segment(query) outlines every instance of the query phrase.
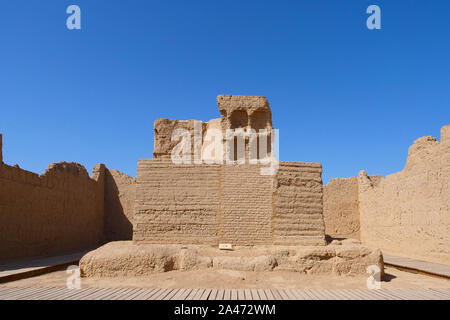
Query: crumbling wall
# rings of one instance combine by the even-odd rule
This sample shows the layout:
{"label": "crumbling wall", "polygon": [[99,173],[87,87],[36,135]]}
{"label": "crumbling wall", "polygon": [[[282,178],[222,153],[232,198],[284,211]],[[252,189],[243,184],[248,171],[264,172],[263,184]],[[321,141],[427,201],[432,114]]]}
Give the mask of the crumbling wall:
{"label": "crumbling wall", "polygon": [[104,201],[103,197],[104,165],[97,165],[94,169],[92,180],[83,166],[75,163],[60,163],[51,165],[42,176],[16,167],[7,165],[0,162],[0,261],[64,253],[99,245],[103,238],[103,213]]}
{"label": "crumbling wall", "polygon": [[[155,142],[154,159],[140,159],[138,165],[137,186],[134,221],[133,240],[137,242],[196,244],[207,244],[230,243],[237,246],[246,245],[276,244],[297,245],[325,245],[324,223],[322,213],[322,168],[320,164],[310,163],[281,163],[278,175],[263,175],[261,169],[268,167],[268,163],[258,163],[257,159],[272,160],[272,114],[266,97],[219,95],[217,101],[221,117],[205,123],[190,120],[186,121],[159,119],[155,121]],[[185,153],[190,164],[179,164],[171,162],[172,150],[178,151],[180,141],[172,141],[172,136],[176,129],[185,129],[187,141],[192,143]],[[236,136],[228,137],[227,132],[239,130],[240,143],[246,154],[237,155]],[[220,135],[219,141],[210,139],[215,135],[209,132],[205,135],[207,129],[215,129]],[[215,164],[205,164],[205,160],[216,160]],[[194,139],[194,132],[201,133]]]}
{"label": "crumbling wall", "polygon": [[69,163],[63,162],[50,165],[44,174],[40,175],[21,169],[17,166],[10,166],[3,163],[2,150],[2,135],[0,135],[0,261],[59,254],[93,247],[101,244],[105,241],[132,240],[133,220],[135,196],[135,179],[115,170],[107,170],[104,165],[95,165],[91,179],[84,167],[76,163]]}
{"label": "crumbling wall", "polygon": [[274,200],[273,239],[273,244],[286,245],[325,245],[325,229],[323,217],[323,198],[322,180],[321,176],[322,172],[322,164],[314,163],[288,162],[280,162],[280,166],[275,178],[276,188],[276,194]]}
{"label": "crumbling wall", "polygon": [[330,180],[326,186],[324,186],[323,197],[323,213],[325,224],[325,231],[326,235],[335,238],[347,238],[360,239],[360,222],[359,211],[358,188],[358,182],[357,177],[351,177],[349,178],[335,178]]}
{"label": "crumbling wall", "polygon": [[384,252],[414,258],[450,264],[450,126],[442,127],[440,143],[434,137],[423,137],[419,139],[410,147],[406,166],[403,171],[385,177],[376,179],[367,176],[366,172],[361,172],[358,178],[359,188],[361,239],[365,244],[381,248]]}
{"label": "crumbling wall", "polygon": [[132,239],[133,229],[134,203],[136,198],[136,179],[120,172],[116,170],[106,169],[105,173],[104,208],[104,231],[105,241],[130,240]]}
{"label": "crumbling wall", "polygon": [[200,158],[201,156],[201,141],[196,151],[196,143],[194,136],[195,130],[198,130],[200,140],[201,140],[206,131],[208,124],[197,120],[178,120],[162,118],[154,120],[154,149],[153,154],[155,159],[163,159],[167,160],[171,158],[172,150],[182,141],[183,137],[181,135],[178,140],[172,140],[172,136],[177,129],[185,130],[189,132],[190,142],[190,156],[193,157],[194,153],[197,153]]}
{"label": "crumbling wall", "polygon": [[[223,154],[226,161],[246,160],[253,159],[260,159],[269,157],[273,154],[272,145],[272,116],[270,107],[267,98],[262,96],[217,95],[217,102],[218,108],[221,115],[221,124],[223,140]],[[255,137],[259,137],[256,140],[257,150],[252,150],[257,154],[252,154],[250,146],[250,133]],[[244,147],[243,154],[239,154],[243,151],[238,151],[237,136],[242,136],[244,139],[243,143]],[[234,129],[236,137],[232,140],[227,140],[227,132]],[[266,150],[260,154],[262,139],[265,139]],[[265,129],[265,133],[260,131]]]}
{"label": "crumbling wall", "polygon": [[222,129],[224,132],[228,129],[245,128],[251,128],[256,130],[263,129],[272,129],[272,116],[270,107],[267,98],[260,96],[249,96],[227,95],[217,95],[217,102],[221,116],[221,121]]}

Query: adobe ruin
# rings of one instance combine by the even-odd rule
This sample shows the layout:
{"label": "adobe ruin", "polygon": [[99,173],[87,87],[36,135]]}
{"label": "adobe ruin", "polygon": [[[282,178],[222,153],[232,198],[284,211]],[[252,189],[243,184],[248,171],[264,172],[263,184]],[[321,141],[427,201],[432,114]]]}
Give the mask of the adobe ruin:
{"label": "adobe ruin", "polygon": [[385,253],[444,264],[450,264],[450,143],[450,124],[441,128],[441,134],[440,141],[430,135],[418,139],[410,146],[404,169],[400,172],[383,177],[379,175],[367,175],[366,171],[361,171],[357,177],[332,179],[324,189],[324,215],[327,234],[339,238],[353,238],[360,239],[363,243],[381,248]]}
{"label": "adobe ruin", "polygon": [[[274,159],[275,152],[271,111],[266,97],[219,95],[217,100],[221,118],[204,123],[194,120],[156,119],[155,124],[154,159],[139,159],[136,182],[136,198],[134,210],[133,242],[112,242],[85,255],[80,262],[80,268],[83,276],[137,276],[153,272],[207,268],[262,271],[287,270],[305,273],[340,274],[365,273],[368,265],[377,265],[383,273],[383,262],[381,252],[362,245],[357,240],[335,241],[327,246],[323,216],[322,166],[318,163],[285,162]],[[222,139],[209,141],[208,129],[219,129]],[[225,252],[218,249],[219,243],[230,243],[235,250]],[[239,155],[233,142],[243,137],[242,145],[244,153]],[[209,144],[216,153],[212,156],[199,151],[207,149]],[[270,174],[262,170],[273,165],[275,160],[277,169]],[[174,152],[177,156],[183,152],[182,162],[173,161]],[[204,163],[205,158],[214,162]],[[265,140],[269,146],[264,149]]]}
{"label": "adobe ruin", "polygon": [[45,172],[41,175],[22,169],[17,165],[11,166],[3,163],[3,141],[0,133],[0,263],[45,256],[65,254],[95,248],[109,241],[132,239],[132,232],[135,185],[135,179],[117,171],[108,169],[104,164],[95,165],[91,177],[82,165],[71,162],[51,163]]}
{"label": "adobe ruin", "polygon": [[[95,166],[91,178],[82,165],[70,162],[52,163],[42,175],[3,163],[2,136],[0,134],[0,262],[66,253],[106,245],[87,254],[80,263],[84,276],[142,275],[151,272],[208,268],[246,270],[288,270],[306,273],[345,274],[364,273],[368,264],[383,267],[381,251],[366,246],[380,247],[386,253],[449,264],[450,211],[448,207],[450,155],[450,125],[442,128],[440,141],[432,137],[419,138],[410,148],[406,165],[403,171],[384,178],[376,175],[368,176],[363,170],[358,177],[333,179],[323,188],[321,179],[322,165],[317,163],[285,162],[276,159],[271,111],[267,98],[223,95],[217,98],[220,117],[209,121],[158,119],[154,123],[155,135],[153,159],[139,159],[137,178],[131,177],[100,164]],[[173,150],[179,147],[184,135],[174,136],[178,128],[189,132],[188,163],[173,163]],[[233,140],[243,138],[243,155],[227,139],[227,130],[235,130]],[[231,243],[236,250],[226,252],[218,250],[219,243]],[[333,238],[345,238],[349,240],[326,240],[326,236]],[[275,170],[263,171],[276,163]],[[200,139],[195,135],[195,131],[200,131]]]}
{"label": "adobe ruin", "polygon": [[[136,199],[135,203],[133,241],[138,242],[165,244],[193,244],[216,245],[220,243],[230,243],[234,245],[325,245],[325,229],[322,213],[322,167],[319,163],[279,162],[276,175],[262,175],[261,170],[265,164],[231,163],[213,164],[194,164],[194,120],[185,121],[158,119],[155,123],[155,159],[138,159]],[[218,145],[226,156],[233,148],[225,137],[227,129],[241,129],[244,135],[251,129],[272,129],[271,113],[267,99],[263,97],[229,96],[218,96],[217,100],[221,117],[220,122],[224,142]],[[173,142],[172,133],[179,128],[187,129],[191,134],[191,164],[174,164],[170,156],[178,141]],[[250,136],[245,135],[245,159],[251,159]],[[198,124],[203,130],[200,139],[206,134],[205,130],[211,122]],[[270,134],[261,136],[257,133],[258,140],[271,138]],[[199,148],[204,149],[204,140]]]}

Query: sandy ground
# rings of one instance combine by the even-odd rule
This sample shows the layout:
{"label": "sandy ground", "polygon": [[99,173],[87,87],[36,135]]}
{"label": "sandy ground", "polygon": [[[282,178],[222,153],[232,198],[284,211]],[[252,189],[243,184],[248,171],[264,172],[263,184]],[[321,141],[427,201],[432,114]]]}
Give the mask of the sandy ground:
{"label": "sandy ground", "polygon": [[[129,278],[81,278],[81,284],[82,288],[96,287],[165,288],[233,288],[237,289],[246,288],[287,288],[310,289],[366,289],[367,276],[341,276],[307,275],[291,272],[274,271],[270,272],[247,272],[223,270],[197,270],[195,271],[172,271],[143,277]],[[419,274],[401,271],[391,267],[385,267],[386,278],[382,283],[382,289],[401,288],[417,289],[422,288],[450,288],[450,280]],[[38,276],[6,283],[1,286],[53,287],[64,287],[69,274],[62,270]]]}

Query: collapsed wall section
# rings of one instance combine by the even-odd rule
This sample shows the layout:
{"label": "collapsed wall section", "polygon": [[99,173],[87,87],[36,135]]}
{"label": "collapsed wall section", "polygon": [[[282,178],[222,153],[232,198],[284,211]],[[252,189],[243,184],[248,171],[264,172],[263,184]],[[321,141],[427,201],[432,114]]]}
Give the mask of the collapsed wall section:
{"label": "collapsed wall section", "polygon": [[323,216],[322,191],[322,181],[321,177],[322,167],[319,163],[280,162],[280,166],[276,176],[276,193],[274,201],[273,238],[273,244],[280,245],[325,245],[325,230]]}

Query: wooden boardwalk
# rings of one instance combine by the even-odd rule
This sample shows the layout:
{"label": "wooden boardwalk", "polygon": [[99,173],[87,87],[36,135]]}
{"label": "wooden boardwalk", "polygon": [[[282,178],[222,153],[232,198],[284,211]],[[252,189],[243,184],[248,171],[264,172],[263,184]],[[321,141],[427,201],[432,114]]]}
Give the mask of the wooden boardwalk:
{"label": "wooden boardwalk", "polygon": [[0,286],[0,300],[450,300],[450,286],[446,288],[411,289],[382,289],[378,290],[358,289],[324,290],[272,289],[169,289],[119,288],[87,288],[81,289],[53,288],[10,287]]}
{"label": "wooden boardwalk", "polygon": [[410,271],[420,273],[429,274],[450,279],[450,266],[441,264],[433,263],[425,261],[418,260],[401,257],[385,255],[383,256],[385,264],[395,267],[401,270]]}
{"label": "wooden boardwalk", "polygon": [[16,280],[50,272],[72,265],[77,265],[82,256],[93,249],[63,255],[47,257],[21,261],[12,262],[0,265],[0,283]]}

